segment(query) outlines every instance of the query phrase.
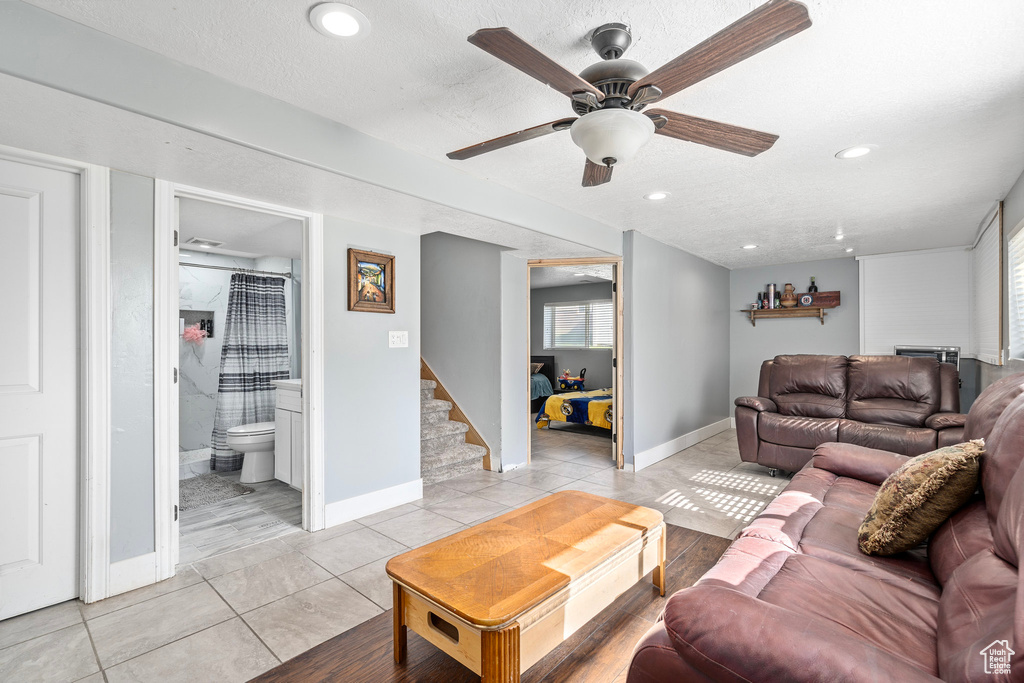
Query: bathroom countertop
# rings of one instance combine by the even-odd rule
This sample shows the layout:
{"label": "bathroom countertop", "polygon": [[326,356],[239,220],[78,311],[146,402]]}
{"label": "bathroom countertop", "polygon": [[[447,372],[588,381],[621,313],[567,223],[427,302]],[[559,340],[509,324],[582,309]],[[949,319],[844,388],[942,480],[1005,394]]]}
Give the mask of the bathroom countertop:
{"label": "bathroom countertop", "polygon": [[277,389],[292,391],[301,391],[302,385],[302,379],[289,379],[287,380],[275,380],[271,382]]}

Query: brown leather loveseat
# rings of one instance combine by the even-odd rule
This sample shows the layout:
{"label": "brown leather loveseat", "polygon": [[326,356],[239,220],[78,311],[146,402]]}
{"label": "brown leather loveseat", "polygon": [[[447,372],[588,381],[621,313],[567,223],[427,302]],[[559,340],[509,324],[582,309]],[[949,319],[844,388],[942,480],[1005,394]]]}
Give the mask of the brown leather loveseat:
{"label": "brown leather loveseat", "polygon": [[849,443],[913,456],[962,441],[965,416],[959,413],[959,379],[956,367],[931,358],[894,356],[781,355],[762,363],[757,396],[735,398],[735,419],[741,460],[757,463],[774,470],[797,471],[809,461],[815,447],[826,442]]}
{"label": "brown leather loveseat", "polygon": [[965,426],[964,439],[988,437],[981,461],[981,493],[940,526],[924,546],[889,557],[867,556],[858,551],[857,532],[880,484],[908,458],[903,455],[841,443],[828,443],[816,449],[813,459],[738,537],[719,560],[694,586],[678,591],[667,601],[662,619],[637,644],[626,683],[662,683],[668,681],[860,681],[1024,681],[1024,587],[1019,569],[1024,549],[1024,372],[992,384],[973,405]]}

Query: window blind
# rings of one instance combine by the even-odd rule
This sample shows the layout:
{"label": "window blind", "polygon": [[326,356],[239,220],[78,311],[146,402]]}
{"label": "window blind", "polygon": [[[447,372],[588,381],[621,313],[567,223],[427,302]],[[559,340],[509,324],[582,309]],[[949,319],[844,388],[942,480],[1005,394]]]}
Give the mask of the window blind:
{"label": "window blind", "polygon": [[1000,330],[1000,291],[1001,287],[999,270],[1000,252],[999,215],[997,211],[984,230],[971,253],[972,291],[971,324],[972,346],[971,350],[978,360],[992,364],[1000,364],[1001,335]]}
{"label": "window blind", "polygon": [[558,303],[548,303],[544,305],[544,346],[546,350],[561,349],[612,348],[614,336],[614,309],[612,300],[587,301]]}
{"label": "window blind", "polygon": [[1020,359],[1024,358],[1024,231],[1019,231],[1009,242],[1008,249],[1009,273],[1009,313],[1010,357]]}

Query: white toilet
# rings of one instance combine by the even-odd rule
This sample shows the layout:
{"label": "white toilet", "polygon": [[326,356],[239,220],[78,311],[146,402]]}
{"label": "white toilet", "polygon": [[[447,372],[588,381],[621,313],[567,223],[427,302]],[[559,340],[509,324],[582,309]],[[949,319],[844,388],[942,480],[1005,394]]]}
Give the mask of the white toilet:
{"label": "white toilet", "polygon": [[239,481],[243,483],[256,483],[270,480],[274,478],[275,422],[260,422],[232,427],[227,430],[227,444],[231,449],[244,454],[243,464]]}

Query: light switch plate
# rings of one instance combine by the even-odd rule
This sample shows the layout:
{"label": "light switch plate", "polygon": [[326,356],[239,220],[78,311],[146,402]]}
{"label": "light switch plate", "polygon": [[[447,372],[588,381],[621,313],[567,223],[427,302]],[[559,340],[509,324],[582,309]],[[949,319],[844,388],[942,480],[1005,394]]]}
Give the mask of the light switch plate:
{"label": "light switch plate", "polygon": [[409,346],[409,336],[408,331],[389,331],[388,339],[389,341],[389,348],[405,348]]}

